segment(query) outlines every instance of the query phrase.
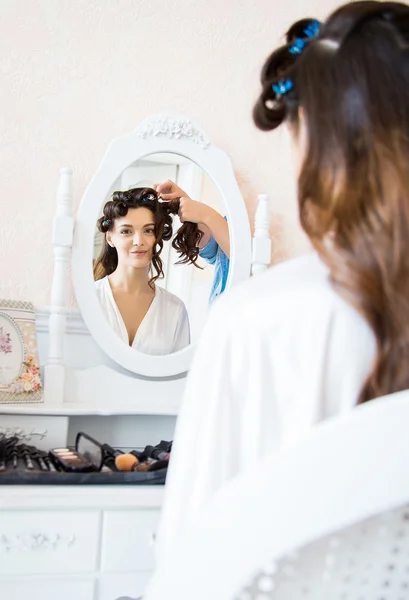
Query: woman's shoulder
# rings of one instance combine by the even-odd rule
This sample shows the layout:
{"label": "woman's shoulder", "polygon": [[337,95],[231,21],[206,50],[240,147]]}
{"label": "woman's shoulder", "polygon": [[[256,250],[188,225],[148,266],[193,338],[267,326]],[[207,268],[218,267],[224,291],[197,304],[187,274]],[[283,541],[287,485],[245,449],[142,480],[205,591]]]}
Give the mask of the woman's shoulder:
{"label": "woman's shoulder", "polygon": [[331,318],[334,313],[345,315],[347,319],[362,322],[362,318],[333,288],[330,282],[328,269],[316,252],[303,256],[285,261],[263,273],[237,286],[215,303],[221,320],[229,320],[234,328],[234,323],[247,323],[256,329],[273,325],[281,328],[284,322],[292,322],[294,326],[303,324],[312,320],[318,321]]}
{"label": "woman's shoulder", "polygon": [[248,283],[263,284],[263,279],[268,283],[275,285],[279,283],[283,285],[283,289],[288,288],[302,288],[306,286],[317,285],[329,286],[329,270],[316,252],[311,252],[307,254],[296,258],[286,260],[272,267],[260,276],[254,278]]}
{"label": "woman's shoulder", "polygon": [[284,261],[270,268],[265,272],[249,279],[235,288],[232,292],[236,297],[236,300],[243,297],[243,300],[253,298],[262,302],[263,298],[271,300],[271,294],[276,298],[296,294],[308,293],[318,288],[331,292],[332,288],[329,281],[329,271],[316,252]]}

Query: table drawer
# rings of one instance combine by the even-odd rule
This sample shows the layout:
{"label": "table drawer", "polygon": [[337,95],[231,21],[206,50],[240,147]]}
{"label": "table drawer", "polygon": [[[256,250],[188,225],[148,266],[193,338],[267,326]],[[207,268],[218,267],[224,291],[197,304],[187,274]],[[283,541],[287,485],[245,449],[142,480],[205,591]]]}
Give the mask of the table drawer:
{"label": "table drawer", "polygon": [[98,553],[101,517],[99,511],[91,510],[61,511],[55,510],[17,511],[5,510],[0,512],[0,574],[4,575],[23,574],[89,573],[95,571],[98,566]]}
{"label": "table drawer", "polygon": [[102,548],[102,571],[108,573],[123,572],[152,571],[154,564],[154,543],[160,512],[156,509],[139,509],[139,510],[105,511],[103,519]]}
{"label": "table drawer", "polygon": [[94,600],[94,589],[95,585],[93,580],[82,580],[74,581],[71,579],[57,579],[53,580],[49,579],[41,580],[24,580],[12,581],[14,580],[2,581],[0,578],[0,598],[6,600]]}

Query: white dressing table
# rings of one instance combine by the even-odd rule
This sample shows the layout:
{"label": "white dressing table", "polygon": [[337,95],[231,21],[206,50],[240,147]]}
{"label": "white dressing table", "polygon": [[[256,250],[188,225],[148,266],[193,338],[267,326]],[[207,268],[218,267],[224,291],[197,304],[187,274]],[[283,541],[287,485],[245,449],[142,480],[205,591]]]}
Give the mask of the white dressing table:
{"label": "white dressing table", "polygon": [[[142,123],[134,132],[112,142],[100,167],[87,188],[74,222],[72,207],[72,173],[62,168],[53,234],[55,266],[50,309],[38,310],[36,316],[40,357],[44,370],[44,402],[40,404],[0,404],[0,432],[13,433],[42,449],[73,444],[75,434],[82,430],[109,444],[126,449],[171,439],[188,369],[194,352],[194,344],[177,353],[166,356],[145,356],[126,346],[108,327],[94,292],[92,271],[95,225],[104,200],[122,172],[145,157],[162,153],[187,158],[210,177],[220,195],[229,225],[231,253],[228,287],[249,278],[251,267],[254,274],[264,271],[270,262],[269,213],[267,197],[260,195],[252,245],[247,214],[229,158],[209,141],[200,127],[184,117],[157,114]],[[6,600],[56,600],[115,600],[122,596],[139,597],[142,593],[154,565],[154,540],[164,491],[163,486],[17,486],[0,486],[0,597]],[[68,309],[69,266],[72,254],[72,278],[77,302],[81,312]]]}

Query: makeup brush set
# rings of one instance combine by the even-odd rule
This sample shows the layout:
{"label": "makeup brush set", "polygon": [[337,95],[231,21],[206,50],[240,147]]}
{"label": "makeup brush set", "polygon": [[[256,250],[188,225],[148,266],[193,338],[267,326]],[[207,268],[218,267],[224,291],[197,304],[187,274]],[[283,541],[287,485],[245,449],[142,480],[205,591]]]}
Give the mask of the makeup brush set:
{"label": "makeup brush set", "polygon": [[99,484],[160,485],[165,483],[166,475],[171,452],[172,442],[162,441],[155,446],[148,445],[142,450],[133,450],[128,453],[104,443],[102,444],[85,433],[81,432],[77,434],[74,448],[64,447],[52,449],[47,452],[21,442],[17,437],[0,437],[0,484],[36,484],[60,484],[64,485],[83,484]]}

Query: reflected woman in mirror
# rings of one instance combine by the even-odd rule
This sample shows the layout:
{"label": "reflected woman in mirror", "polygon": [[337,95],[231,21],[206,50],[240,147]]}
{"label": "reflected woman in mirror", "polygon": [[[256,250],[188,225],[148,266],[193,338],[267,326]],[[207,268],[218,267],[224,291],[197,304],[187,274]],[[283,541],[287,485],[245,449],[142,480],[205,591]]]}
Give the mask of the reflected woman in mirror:
{"label": "reflected woman in mirror", "polygon": [[224,292],[227,282],[229,270],[230,248],[230,241],[227,221],[215,210],[206,204],[191,199],[188,194],[170,179],[154,187],[162,200],[169,202],[179,199],[179,209],[178,214],[181,221],[197,224],[202,235],[198,242],[199,256],[214,267],[214,277],[209,300],[211,304],[218,296]]}
{"label": "reflected woman in mirror", "polygon": [[[96,222],[99,231],[105,234],[101,252],[94,265],[94,276],[97,295],[106,317],[114,331],[132,348],[146,354],[155,355],[165,355],[182,349],[190,343],[189,321],[185,306],[181,299],[154,283],[163,276],[163,264],[160,257],[164,242],[172,238],[172,213],[176,214],[179,208],[177,203],[159,203],[156,191],[149,188],[135,188],[130,190],[113,192],[112,198],[104,205],[103,216]],[[196,226],[189,225],[184,232],[179,231],[176,237],[179,242],[181,255],[188,263],[197,260],[196,240],[200,236]]]}

